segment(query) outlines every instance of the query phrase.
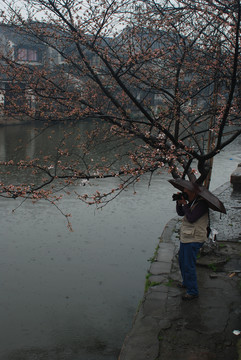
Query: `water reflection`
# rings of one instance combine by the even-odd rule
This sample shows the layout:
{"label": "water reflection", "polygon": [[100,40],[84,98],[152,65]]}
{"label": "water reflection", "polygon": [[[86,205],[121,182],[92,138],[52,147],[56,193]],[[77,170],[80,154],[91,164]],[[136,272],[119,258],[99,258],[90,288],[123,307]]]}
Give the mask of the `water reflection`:
{"label": "water reflection", "polygon": [[[101,124],[102,131],[94,133],[92,139],[87,136],[99,126],[100,122],[88,120],[84,121],[68,126],[57,123],[49,127],[45,127],[40,123],[35,123],[35,125],[28,124],[2,127],[0,129],[1,142],[0,153],[0,161],[4,161],[12,159],[17,161],[29,158],[40,158],[46,155],[49,155],[55,157],[59,148],[62,146],[69,149],[70,154],[72,149],[76,144],[80,145],[85,142],[87,144],[85,148],[86,154],[90,153],[89,160],[91,156],[99,157],[104,156],[108,156],[111,150],[115,148],[121,147],[124,141],[126,151],[126,145],[128,141],[119,140],[110,133],[108,125]],[[84,154],[81,146],[77,146],[72,153],[74,157],[74,152],[79,151],[78,155]],[[103,139],[105,136],[105,141],[103,144]]]}
{"label": "water reflection", "polygon": [[111,133],[109,127],[96,121],[87,120],[70,126],[66,126],[62,124],[54,124],[46,128],[41,124],[28,125],[3,127],[0,130],[2,140],[0,150],[0,161],[6,161],[13,160],[15,164],[23,160],[33,160],[35,173],[32,168],[24,169],[14,166],[7,168],[1,167],[1,178],[4,183],[17,185],[23,183],[31,183],[38,187],[44,181],[50,180],[49,175],[41,167],[47,167],[49,173],[53,176],[73,175],[76,169],[80,172],[93,175],[96,171],[96,164],[105,166],[114,171],[118,171],[124,160],[126,164],[129,160],[127,154],[133,145],[129,139],[118,138]]}
{"label": "water reflection", "polygon": [[[1,285],[0,302],[0,315],[2,330],[0,341],[0,358],[4,360],[37,359],[50,360],[92,360],[117,359],[117,355],[125,337],[131,326],[134,313],[143,294],[145,275],[149,265],[148,259],[152,256],[162,230],[167,221],[175,215],[174,204],[170,200],[173,188],[167,181],[170,175],[154,176],[150,189],[147,185],[148,177],[135,187],[137,194],[133,196],[133,189],[123,192],[120,197],[99,212],[93,207],[88,207],[75,199],[73,194],[64,198],[62,204],[63,210],[72,213],[73,234],[68,231],[62,216],[45,202],[41,202],[36,206],[30,203],[24,203],[14,214],[11,210],[19,204],[18,200],[0,199],[1,226],[0,231],[0,281]],[[229,180],[230,174],[241,160],[240,142],[228,151],[221,153],[214,165],[213,188]],[[29,140],[33,135],[33,129],[26,125],[23,130],[18,127],[0,128],[0,138],[5,140],[5,146],[1,150],[1,158],[8,158],[24,133]],[[103,192],[115,186],[116,179],[94,181],[90,190],[99,187]],[[31,156],[43,147],[47,148],[47,142],[37,138],[24,155]]]}

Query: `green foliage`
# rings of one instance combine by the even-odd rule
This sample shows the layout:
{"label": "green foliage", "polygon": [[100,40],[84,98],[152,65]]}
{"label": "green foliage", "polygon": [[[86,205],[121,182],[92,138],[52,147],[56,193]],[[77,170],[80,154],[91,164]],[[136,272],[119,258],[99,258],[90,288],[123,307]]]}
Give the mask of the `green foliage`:
{"label": "green foliage", "polygon": [[158,253],[159,247],[159,243],[156,247],[154,254],[151,258],[148,259],[148,261],[152,263],[156,261],[156,258]]}
{"label": "green foliage", "polygon": [[163,340],[163,336],[159,334],[158,336],[158,340],[161,341]]}
{"label": "green foliage", "polygon": [[208,264],[208,266],[212,271],[216,272],[217,270],[217,265],[212,263],[210,264]]}
{"label": "green foliage", "polygon": [[174,280],[173,279],[169,279],[168,282],[164,283],[165,286],[171,287],[173,284]]}
{"label": "green foliage", "polygon": [[220,242],[219,247],[222,248],[226,247],[226,245],[221,243]]}
{"label": "green foliage", "polygon": [[150,273],[149,272],[146,276],[146,279],[144,292],[146,293],[150,287],[156,286],[161,284],[160,282],[152,281],[150,281],[150,277],[153,275]]}

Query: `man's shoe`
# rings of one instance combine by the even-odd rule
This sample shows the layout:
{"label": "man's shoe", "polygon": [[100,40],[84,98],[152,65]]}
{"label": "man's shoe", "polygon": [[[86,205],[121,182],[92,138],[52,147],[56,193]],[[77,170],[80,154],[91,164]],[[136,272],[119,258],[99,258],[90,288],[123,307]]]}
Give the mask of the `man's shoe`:
{"label": "man's shoe", "polygon": [[178,289],[179,288],[186,289],[186,286],[183,285],[183,283],[179,282],[177,284]]}
{"label": "man's shoe", "polygon": [[182,296],[182,300],[184,300],[188,301],[193,300],[198,298],[198,295],[191,295],[186,293],[186,294]]}

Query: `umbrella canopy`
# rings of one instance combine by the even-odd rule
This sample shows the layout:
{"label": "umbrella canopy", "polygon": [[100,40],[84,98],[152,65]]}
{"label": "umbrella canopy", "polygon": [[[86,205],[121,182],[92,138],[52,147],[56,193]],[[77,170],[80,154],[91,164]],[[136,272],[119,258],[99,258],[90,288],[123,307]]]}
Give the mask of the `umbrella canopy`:
{"label": "umbrella canopy", "polygon": [[168,180],[173,186],[181,191],[184,191],[184,189],[187,189],[194,192],[199,196],[203,198],[208,204],[210,208],[216,211],[226,214],[226,210],[222,202],[213,194],[206,188],[205,187],[180,178],[176,179],[174,179]]}

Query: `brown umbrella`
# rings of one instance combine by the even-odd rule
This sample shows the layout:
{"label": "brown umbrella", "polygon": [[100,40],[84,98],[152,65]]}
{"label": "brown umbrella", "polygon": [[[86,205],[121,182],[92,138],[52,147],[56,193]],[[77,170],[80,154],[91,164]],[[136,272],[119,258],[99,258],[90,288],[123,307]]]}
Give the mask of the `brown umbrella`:
{"label": "brown umbrella", "polygon": [[226,214],[226,210],[222,202],[213,194],[206,188],[205,187],[180,178],[176,179],[174,179],[168,180],[173,186],[181,191],[184,191],[184,189],[189,189],[187,190],[193,191],[199,196],[203,198],[208,204],[210,208],[216,211]]}

